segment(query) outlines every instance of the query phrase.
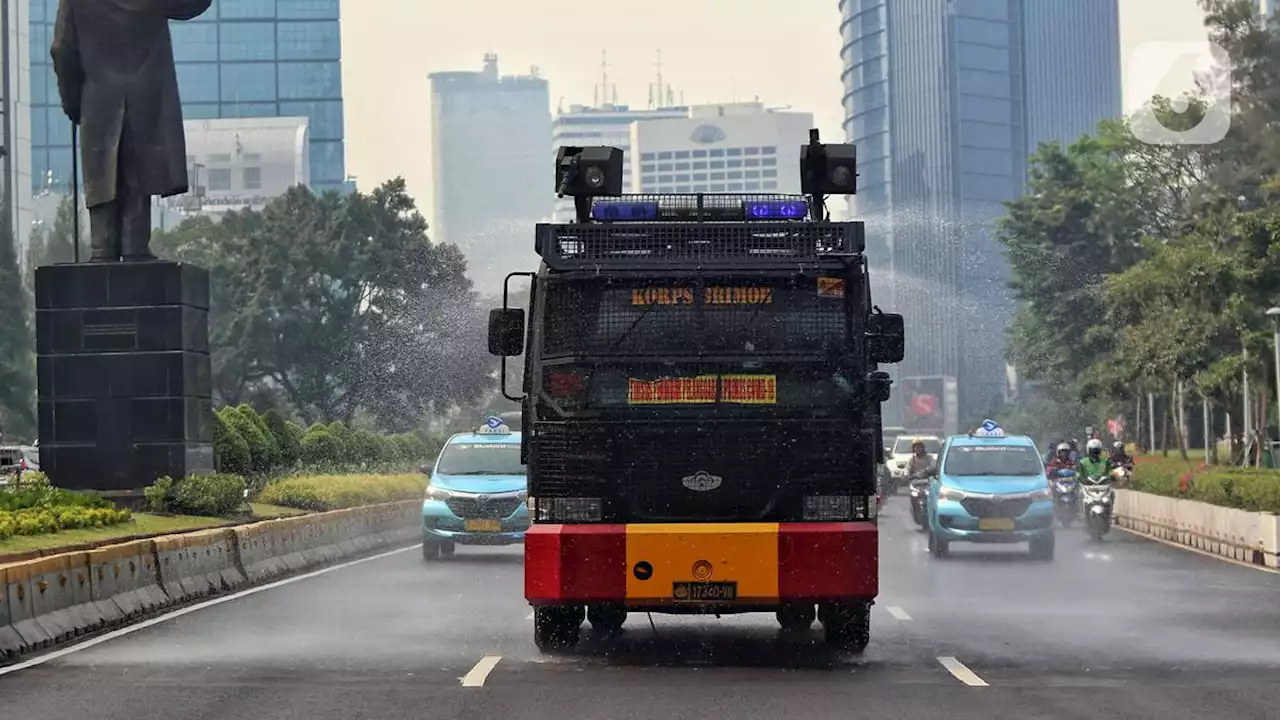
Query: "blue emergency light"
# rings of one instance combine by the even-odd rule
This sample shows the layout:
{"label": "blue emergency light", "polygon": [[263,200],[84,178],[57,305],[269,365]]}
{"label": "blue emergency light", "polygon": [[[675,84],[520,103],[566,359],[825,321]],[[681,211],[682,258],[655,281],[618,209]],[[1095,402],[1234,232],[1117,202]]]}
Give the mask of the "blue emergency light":
{"label": "blue emergency light", "polygon": [[768,200],[764,201],[744,201],[744,215],[747,220],[801,220],[805,218],[808,212],[808,203],[803,200]]}
{"label": "blue emergency light", "polygon": [[810,209],[806,200],[800,199],[779,199],[757,200],[740,199],[729,196],[707,195],[705,204],[700,205],[689,198],[693,196],[672,196],[670,204],[650,200],[640,201],[617,200],[595,201],[591,209],[591,219],[601,222],[637,222],[658,221],[681,222],[711,221],[716,222],[805,220]]}
{"label": "blue emergency light", "polygon": [[596,202],[593,206],[591,212],[592,218],[598,221],[648,221],[657,220],[659,215],[659,204],[655,202]]}

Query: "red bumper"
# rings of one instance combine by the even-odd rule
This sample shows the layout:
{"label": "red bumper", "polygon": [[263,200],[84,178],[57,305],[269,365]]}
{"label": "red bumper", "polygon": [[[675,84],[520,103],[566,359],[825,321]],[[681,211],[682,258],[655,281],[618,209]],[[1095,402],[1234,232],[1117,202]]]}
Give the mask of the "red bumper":
{"label": "red bumper", "polygon": [[872,523],[746,523],[742,524],[578,525],[532,525],[525,537],[525,595],[533,604],[622,602],[638,606],[675,602],[674,584],[689,582],[731,582],[737,589],[737,603],[764,604],[789,601],[871,599],[878,594],[878,531]]}

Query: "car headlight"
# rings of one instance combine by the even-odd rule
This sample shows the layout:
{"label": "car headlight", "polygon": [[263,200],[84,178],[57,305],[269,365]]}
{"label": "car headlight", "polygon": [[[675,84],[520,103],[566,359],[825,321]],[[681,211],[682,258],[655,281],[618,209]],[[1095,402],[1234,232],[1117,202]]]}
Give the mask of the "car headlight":
{"label": "car headlight", "polygon": [[1053,491],[1047,487],[1041,489],[1035,490],[1030,493],[1030,498],[1032,501],[1043,500],[1049,500],[1053,499]]}
{"label": "car headlight", "polygon": [[429,485],[425,492],[425,498],[429,500],[446,501],[452,497],[452,493],[448,490],[434,486]]}
{"label": "car headlight", "polygon": [[965,499],[968,496],[962,491],[953,487],[942,486],[939,491],[939,500],[945,500],[960,501]]}

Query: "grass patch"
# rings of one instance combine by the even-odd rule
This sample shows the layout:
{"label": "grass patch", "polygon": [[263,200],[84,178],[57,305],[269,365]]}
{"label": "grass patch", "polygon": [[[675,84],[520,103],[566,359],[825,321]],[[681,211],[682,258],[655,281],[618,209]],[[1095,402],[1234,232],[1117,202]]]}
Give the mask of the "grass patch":
{"label": "grass patch", "polygon": [[419,473],[407,474],[371,475],[329,475],[299,476],[282,479],[267,486],[257,498],[258,502],[312,511],[324,511],[421,498],[429,479]]}
{"label": "grass patch", "polygon": [[127,538],[137,535],[191,531],[226,523],[225,519],[178,515],[170,516],[134,513],[133,521],[105,528],[93,528],[75,529],[37,535],[17,535],[0,541],[0,555],[29,552],[85,543],[93,543]]}

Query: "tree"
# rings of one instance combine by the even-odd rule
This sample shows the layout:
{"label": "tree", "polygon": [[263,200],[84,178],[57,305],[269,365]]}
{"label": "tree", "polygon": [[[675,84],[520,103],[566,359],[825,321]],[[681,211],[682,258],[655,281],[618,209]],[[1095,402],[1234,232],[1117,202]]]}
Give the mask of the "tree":
{"label": "tree", "polygon": [[230,405],[278,394],[304,422],[351,420],[360,409],[370,413],[382,428],[400,432],[416,426],[429,412],[474,398],[485,384],[492,364],[484,353],[484,319],[465,274],[466,262],[456,246],[433,243],[402,179],[396,179],[367,194],[316,195],[301,186],[270,202],[262,211],[231,212],[219,223],[194,218],[170,233],[158,233],[153,244],[159,254],[208,267],[212,283],[210,329],[217,399]]}
{"label": "tree", "polygon": [[30,305],[11,229],[6,221],[0,229],[0,437],[4,442],[27,441],[34,439],[36,432],[36,384],[34,350],[34,338],[30,322],[31,314]]}
{"label": "tree", "polygon": [[[31,233],[31,241],[27,248],[25,262],[28,273],[28,281],[33,283],[34,269],[41,266],[73,262],[75,258],[75,230],[76,208],[72,195],[65,195],[59,204],[52,228],[48,229],[44,226],[39,227]],[[88,228],[82,225],[79,256],[81,261],[87,261],[90,256],[87,234]]]}

